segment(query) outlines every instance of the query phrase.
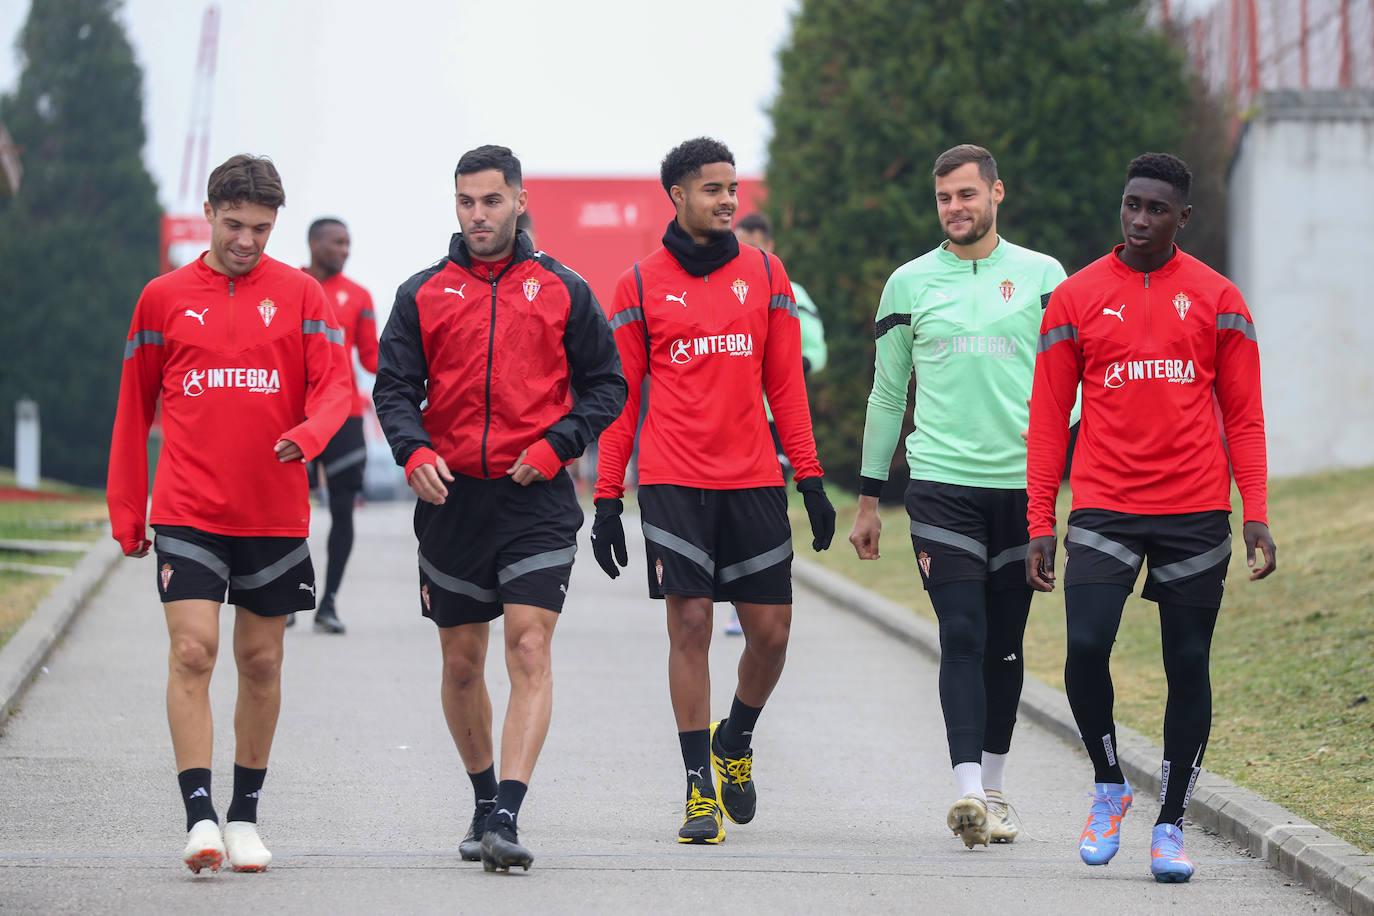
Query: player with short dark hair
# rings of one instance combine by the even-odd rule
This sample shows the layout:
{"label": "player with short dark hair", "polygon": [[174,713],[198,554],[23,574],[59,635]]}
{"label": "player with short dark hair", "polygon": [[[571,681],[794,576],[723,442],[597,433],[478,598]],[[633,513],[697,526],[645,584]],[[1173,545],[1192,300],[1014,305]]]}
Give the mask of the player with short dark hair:
{"label": "player with short dark hair", "polygon": [[1276,569],[1276,548],[1267,523],[1267,467],[1257,331],[1245,302],[1233,283],[1178,248],[1175,239],[1191,215],[1189,169],[1173,155],[1147,152],[1130,163],[1119,211],[1124,243],[1063,282],[1054,293],[1042,322],[1031,409],[1027,473],[1029,485],[1027,579],[1034,588],[1049,592],[1055,585],[1055,502],[1064,467],[1070,406],[1081,383],[1083,416],[1071,473],[1073,502],[1064,543],[1071,561],[1065,575],[1068,645],[1064,685],[1095,774],[1095,796],[1078,848],[1086,865],[1106,865],[1119,850],[1121,824],[1134,795],[1118,761],[1109,660],[1125,603],[1143,566],[1148,568],[1142,597],[1159,605],[1164,666],[1168,684],[1159,815],[1152,836],[1151,871],[1160,882],[1187,882],[1196,870],[1183,850],[1182,822],[1200,770],[1211,726],[1210,650],[1232,551],[1230,487],[1233,474],[1243,502],[1243,534],[1251,580],[1263,579]]}
{"label": "player with short dark hair", "polygon": [[[738,198],[734,158],[724,143],[701,137],[675,147],[663,160],[660,179],[676,210],[659,248],[621,275],[609,314],[630,390],[625,409],[601,437],[592,539],[598,562],[612,579],[627,562],[622,520],[625,473],[639,423],[642,384],[646,376],[655,380],[639,441],[639,505],[646,546],[650,596],[666,600],[669,641],[669,686],[687,778],[686,815],[677,836],[681,843],[719,843],[724,837],[721,810],[738,824],[754,818],[757,796],[752,774],[754,726],[783,669],[792,615],[792,542],[784,480],[768,429],[762,398],[767,395],[810,518],[814,550],[829,548],[836,518],[821,481],[802,370],[800,330],[795,299],[782,262],[767,252],[739,243],[731,228]],[[711,723],[709,653],[715,601],[735,603],[746,639],[730,717]]]}
{"label": "player with short dark hair", "polygon": [[997,211],[1006,191],[990,151],[965,143],[938,156],[933,171],[937,211],[948,240],[893,272],[884,289],[875,320],[875,377],[867,408],[858,510],[850,540],[861,560],[878,559],[881,526],[877,505],[901,434],[913,373],[916,379],[914,432],[906,439],[910,478],[905,497],[919,574],[939,621],[940,657],[939,691],[958,796],[944,821],[968,845],[1014,841],[1020,829],[1004,793],[1004,778],[1024,675],[1023,638],[1032,595],[1021,570],[1026,544],[1025,433],[1041,311],[1065,272],[1055,259],[1012,243],[998,234]]}
{"label": "player with short dark hair", "polygon": [[[239,155],[218,166],[210,176],[204,212],[211,227],[211,248],[193,262],[149,282],[137,303],[126,342],[106,493],[114,536],[131,558],[156,551],[158,588],[171,642],[166,707],[189,835],[182,860],[194,872],[219,869],[226,855],[235,871],[263,871],[272,858],[257,833],[257,809],[279,712],[284,623],[288,614],[315,606],[314,574],[307,543],[309,508],[305,461],[318,455],[348,414],[350,394],[342,345],[345,338],[317,281],[269,257],[264,250],[285,197],[277,170],[267,158]],[[233,650],[238,674],[233,792],[222,833],[211,798],[212,723],[209,686],[219,648],[219,613],[226,596],[236,607]],[[156,540],[148,541],[148,435],[161,394],[163,445],[156,471],[150,519]]]}
{"label": "player with short dark hair", "polygon": [[[519,160],[506,147],[484,146],[463,154],[455,171],[456,211],[462,231],[451,238],[447,256],[402,283],[382,336],[374,403],[396,459],[416,494],[415,530],[419,544],[418,598],[421,612],[438,626],[443,665],[441,696],[447,724],[472,783],[476,800],[471,824],[458,850],[464,860],[481,860],[488,871],[530,866],[534,857],[518,840],[518,814],[550,722],[552,702],[551,638],[566,597],[583,513],[565,468],[620,411],[626,387],[609,327],[589,287],[575,272],[534,248],[515,224],[527,201]],[[490,697],[483,677],[491,621],[502,615],[510,695],[501,741],[501,780],[495,776]]]}
{"label": "player with short dark hair", "polygon": [[[378,353],[375,315],[369,291],[342,273],[351,250],[351,237],[346,225],[336,217],[323,217],[312,222],[307,235],[311,262],[304,270],[320,282],[345,334],[344,348],[352,396],[349,416],[310,469],[311,482],[326,486],[331,523],[327,545],[327,564],[325,585],[314,621],[316,631],[341,635],[346,631],[337,611],[337,597],[354,539],[354,508],[363,485],[366,456],[363,420],[370,398],[358,389],[352,362],[355,349],[363,370],[376,374]],[[287,625],[294,624],[294,614]]]}

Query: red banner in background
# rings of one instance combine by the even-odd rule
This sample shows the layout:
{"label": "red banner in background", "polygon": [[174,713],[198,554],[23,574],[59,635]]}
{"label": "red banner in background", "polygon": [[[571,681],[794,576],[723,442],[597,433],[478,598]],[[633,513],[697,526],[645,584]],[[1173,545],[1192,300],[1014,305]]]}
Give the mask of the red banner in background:
{"label": "red banner in background", "polygon": [[[532,219],[536,246],[584,276],[603,305],[610,302],[617,279],[626,269],[658,247],[667,224],[674,216],[674,207],[656,177],[632,178],[581,177],[575,178],[526,177],[525,186],[529,193],[528,211]],[[766,191],[760,179],[741,178],[739,189],[739,204],[736,219],[759,209]]]}
{"label": "red banner in background", "polygon": [[164,273],[189,263],[210,247],[211,227],[202,213],[194,216],[179,216],[165,215],[161,218],[159,247],[160,271]]}

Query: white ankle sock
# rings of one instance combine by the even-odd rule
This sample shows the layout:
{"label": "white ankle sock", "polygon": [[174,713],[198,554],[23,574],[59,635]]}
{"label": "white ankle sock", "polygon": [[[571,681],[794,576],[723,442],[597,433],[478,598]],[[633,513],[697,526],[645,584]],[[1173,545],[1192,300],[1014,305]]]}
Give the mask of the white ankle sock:
{"label": "white ankle sock", "polygon": [[982,777],[984,789],[1002,791],[1004,784],[1004,775],[1008,754],[994,754],[985,751],[982,756]]}
{"label": "white ankle sock", "polygon": [[982,767],[981,763],[968,762],[955,765],[953,770],[958,792],[961,797],[965,795],[974,795],[985,800],[982,772]]}

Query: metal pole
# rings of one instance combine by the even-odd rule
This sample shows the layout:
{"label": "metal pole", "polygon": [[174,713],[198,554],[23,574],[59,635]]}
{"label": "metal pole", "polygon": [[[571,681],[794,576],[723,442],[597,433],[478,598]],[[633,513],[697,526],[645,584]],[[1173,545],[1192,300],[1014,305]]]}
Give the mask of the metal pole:
{"label": "metal pole", "polygon": [[1300,24],[1299,33],[1299,49],[1300,87],[1305,90],[1309,88],[1309,0],[1300,0],[1299,9]]}
{"label": "metal pole", "polygon": [[1349,0],[1338,0],[1339,6],[1340,52],[1340,58],[1338,82],[1341,88],[1350,88],[1352,83],[1351,46]]}
{"label": "metal pole", "polygon": [[1258,22],[1256,0],[1248,0],[1247,5],[1248,55],[1248,88],[1251,101],[1258,95],[1260,87]]}
{"label": "metal pole", "polygon": [[15,470],[17,487],[26,490],[38,490],[40,481],[40,441],[41,435],[38,404],[33,400],[25,398],[16,402],[15,455]]}

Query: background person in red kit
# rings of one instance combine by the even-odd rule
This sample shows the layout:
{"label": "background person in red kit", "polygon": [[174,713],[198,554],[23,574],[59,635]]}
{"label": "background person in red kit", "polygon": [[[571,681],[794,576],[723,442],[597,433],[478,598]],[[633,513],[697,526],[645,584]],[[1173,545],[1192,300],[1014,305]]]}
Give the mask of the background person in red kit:
{"label": "background person in red kit", "polygon": [[[344,332],[344,349],[353,396],[349,416],[309,470],[312,487],[324,484],[327,490],[331,524],[327,547],[327,566],[325,584],[314,622],[316,631],[341,635],[346,630],[337,613],[336,600],[354,540],[354,509],[363,485],[366,451],[363,429],[363,416],[370,398],[358,390],[353,365],[354,350],[365,372],[377,373],[378,346],[373,303],[368,291],[342,273],[350,252],[351,240],[346,224],[336,218],[328,217],[314,220],[307,233],[312,262],[304,270],[320,282]],[[294,614],[286,625],[294,625]]]}
{"label": "background person in red kit", "polygon": [[[204,211],[212,230],[211,249],[191,263],[148,283],[135,308],[127,340],[111,451],[107,497],[114,536],[131,558],[155,549],[157,585],[169,633],[168,716],[189,832],[183,858],[190,870],[218,869],[226,855],[237,871],[262,871],[272,859],[256,830],[257,810],[279,711],[283,629],[289,613],[314,607],[314,575],[307,544],[309,512],[305,461],[318,455],[348,414],[350,399],[342,332],[317,281],[263,253],[285,197],[276,168],[267,159],[239,154],[212,171]],[[236,607],[233,650],[238,674],[233,792],[223,833],[211,800],[212,727],[209,686],[218,651],[219,610],[226,596]],[[153,490],[151,521],[157,539],[147,541],[147,438],[161,394],[164,441]]]}

